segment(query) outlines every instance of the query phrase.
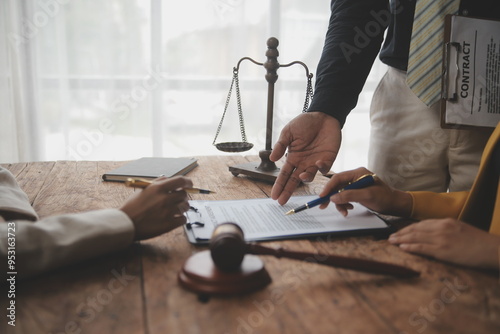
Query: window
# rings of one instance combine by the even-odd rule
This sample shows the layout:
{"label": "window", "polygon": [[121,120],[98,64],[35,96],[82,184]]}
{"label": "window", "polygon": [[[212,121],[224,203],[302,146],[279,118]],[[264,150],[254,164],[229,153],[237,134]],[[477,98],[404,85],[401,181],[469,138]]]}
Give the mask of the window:
{"label": "window", "polygon": [[[259,62],[265,62],[266,40],[273,35],[280,40],[278,61],[282,64],[297,60],[304,62],[314,74],[321,53],[329,17],[329,1],[271,0],[192,0],[188,1],[134,0],[38,0],[21,1],[8,1],[2,4],[2,16],[9,16],[0,27],[0,42],[9,47],[11,51],[0,50],[0,95],[9,103],[2,113],[2,124],[9,124],[16,145],[6,144],[9,138],[2,135],[0,162],[13,162],[27,160],[127,160],[147,156],[188,156],[226,154],[218,151],[212,145],[217,127],[221,118],[232,77],[232,69],[242,57],[248,56]],[[244,154],[256,154],[265,147],[267,84],[263,67],[244,60],[240,67],[240,84],[245,127],[248,140],[254,144],[254,149]],[[349,117],[345,127],[341,153],[335,165],[337,170],[366,165],[369,125],[368,108],[372,92],[381,74],[381,66],[377,64],[368,80],[357,107]],[[302,110],[306,89],[305,71],[300,65],[279,69],[275,93],[273,143],[282,127]],[[234,91],[219,137],[220,141],[240,141],[240,136]],[[16,79],[16,69],[22,72],[21,80]]]}

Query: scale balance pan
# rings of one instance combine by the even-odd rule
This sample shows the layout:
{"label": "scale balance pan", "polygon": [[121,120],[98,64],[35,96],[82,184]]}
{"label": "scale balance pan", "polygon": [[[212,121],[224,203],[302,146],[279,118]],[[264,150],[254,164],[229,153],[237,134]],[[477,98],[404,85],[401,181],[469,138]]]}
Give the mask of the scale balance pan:
{"label": "scale balance pan", "polygon": [[242,152],[250,150],[253,146],[253,144],[252,143],[244,142],[225,142],[221,143],[215,144],[216,148],[221,151],[228,152]]}

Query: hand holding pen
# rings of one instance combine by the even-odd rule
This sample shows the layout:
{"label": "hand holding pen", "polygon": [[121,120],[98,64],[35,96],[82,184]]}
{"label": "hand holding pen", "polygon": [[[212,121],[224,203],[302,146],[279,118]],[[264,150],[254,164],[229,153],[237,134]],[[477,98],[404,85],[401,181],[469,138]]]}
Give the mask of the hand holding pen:
{"label": "hand holding pen", "polygon": [[[354,181],[349,183],[343,188],[336,190],[331,191],[325,195],[320,197],[305,204],[301,206],[291,210],[286,213],[287,215],[297,213],[304,210],[317,206],[321,204],[329,202],[331,197],[332,196],[346,190],[355,189],[361,189],[373,185],[375,181],[375,174],[368,173],[359,177]],[[325,192],[323,190],[322,194]]]}
{"label": "hand holding pen", "polygon": [[186,192],[181,190],[193,187],[192,181],[187,177],[175,176],[177,177],[159,179],[152,182],[147,182],[140,187],[145,190],[135,192],[120,208],[130,219],[134,226],[134,240],[144,240],[165,233],[186,223],[186,218],[184,213],[190,209],[189,199]]}
{"label": "hand holding pen", "polygon": [[[348,189],[349,185],[344,187],[344,191],[338,192],[333,191],[335,194],[329,196],[331,199],[320,204],[319,208],[323,209],[327,207],[330,201],[334,203],[338,211],[347,217],[348,210],[353,208],[351,202],[356,202],[361,204],[367,208],[382,214],[404,217],[409,217],[411,214],[413,200],[410,194],[392,188],[378,177],[374,177],[372,185],[356,189]],[[345,185],[350,183],[365,175],[373,175],[373,173],[365,168],[360,168],[335,174],[330,180],[319,195],[322,196],[328,196],[333,190],[341,188]]]}

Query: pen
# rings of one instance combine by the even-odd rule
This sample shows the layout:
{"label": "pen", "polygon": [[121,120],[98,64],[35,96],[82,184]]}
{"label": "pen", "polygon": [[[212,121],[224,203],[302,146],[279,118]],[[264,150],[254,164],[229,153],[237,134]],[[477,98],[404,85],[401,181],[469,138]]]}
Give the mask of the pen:
{"label": "pen", "polygon": [[[146,179],[138,178],[129,178],[125,181],[125,185],[129,187],[133,187],[144,188],[148,186],[153,182],[151,181]],[[211,194],[216,193],[213,191],[204,189],[196,188],[184,188],[183,190],[187,192],[188,193]]]}
{"label": "pen", "polygon": [[355,189],[359,189],[367,187],[375,183],[375,174],[365,174],[357,179],[357,180],[353,182],[348,184],[348,185],[341,189],[330,192],[328,195],[318,198],[307,203],[301,206],[286,212],[286,216],[292,214],[311,208],[327,201],[328,201],[331,196],[342,191],[346,190]]}

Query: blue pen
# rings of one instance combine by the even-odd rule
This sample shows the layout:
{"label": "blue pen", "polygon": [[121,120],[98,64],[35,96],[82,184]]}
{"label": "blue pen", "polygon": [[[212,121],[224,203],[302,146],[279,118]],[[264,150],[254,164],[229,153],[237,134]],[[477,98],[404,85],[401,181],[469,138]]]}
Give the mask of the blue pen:
{"label": "blue pen", "polygon": [[375,174],[365,174],[353,182],[341,189],[333,191],[327,195],[323,197],[318,198],[307,203],[301,206],[286,212],[286,215],[294,214],[299,212],[316,206],[329,200],[331,196],[342,191],[346,190],[355,189],[359,189],[367,187],[374,184],[375,180]]}

